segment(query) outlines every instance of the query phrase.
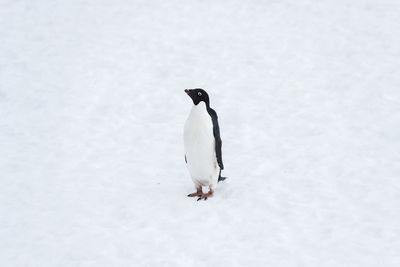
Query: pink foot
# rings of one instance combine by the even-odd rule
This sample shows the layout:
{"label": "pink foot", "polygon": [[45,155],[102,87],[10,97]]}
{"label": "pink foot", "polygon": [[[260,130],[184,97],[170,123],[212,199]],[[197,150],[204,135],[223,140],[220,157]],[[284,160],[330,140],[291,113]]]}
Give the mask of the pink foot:
{"label": "pink foot", "polygon": [[200,194],[202,195],[196,200],[198,201],[202,199],[207,200],[207,198],[212,197],[213,195],[213,191],[211,188],[208,193],[204,194]]}
{"label": "pink foot", "polygon": [[202,188],[200,187],[201,188],[197,188],[197,192],[189,194],[188,197],[194,197],[203,195]]}

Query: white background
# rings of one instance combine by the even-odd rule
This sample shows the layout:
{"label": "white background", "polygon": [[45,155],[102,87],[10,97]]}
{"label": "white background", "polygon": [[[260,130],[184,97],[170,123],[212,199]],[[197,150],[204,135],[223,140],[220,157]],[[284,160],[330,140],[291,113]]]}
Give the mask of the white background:
{"label": "white background", "polygon": [[[346,1],[342,0],[312,1],[48,1],[0,0],[0,265],[5,266],[328,266],[400,266],[400,1]],[[195,190],[184,162],[182,132],[192,102],[182,90],[197,87],[206,88],[220,120],[226,181],[219,184],[214,198],[199,202],[185,196]]]}

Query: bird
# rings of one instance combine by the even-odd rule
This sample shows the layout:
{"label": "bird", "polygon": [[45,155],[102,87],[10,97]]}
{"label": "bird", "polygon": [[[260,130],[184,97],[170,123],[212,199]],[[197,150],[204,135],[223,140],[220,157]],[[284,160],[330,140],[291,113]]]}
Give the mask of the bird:
{"label": "bird", "polygon": [[[206,91],[200,88],[194,89],[185,89],[184,92],[190,97],[193,102],[192,108],[184,126],[184,143],[185,161],[189,172],[196,189],[196,192],[189,194],[188,197],[199,197],[197,201],[202,199],[206,200],[213,195],[218,182],[227,179],[221,176],[221,172],[224,168],[222,157],[222,142],[220,134],[217,112],[210,107],[209,97]],[[203,193],[202,186],[209,187],[208,193]]]}

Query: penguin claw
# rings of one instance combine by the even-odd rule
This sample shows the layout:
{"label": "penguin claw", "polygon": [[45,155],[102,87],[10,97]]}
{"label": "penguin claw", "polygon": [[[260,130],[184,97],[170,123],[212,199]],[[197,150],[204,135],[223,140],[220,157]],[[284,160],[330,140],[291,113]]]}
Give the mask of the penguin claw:
{"label": "penguin claw", "polygon": [[198,192],[193,193],[186,195],[189,197],[203,196],[202,195],[203,193],[198,191]]}

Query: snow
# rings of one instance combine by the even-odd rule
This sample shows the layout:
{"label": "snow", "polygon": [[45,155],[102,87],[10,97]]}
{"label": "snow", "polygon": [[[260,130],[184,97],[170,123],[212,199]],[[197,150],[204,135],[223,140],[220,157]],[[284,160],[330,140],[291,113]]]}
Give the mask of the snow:
{"label": "snow", "polygon": [[[161,1],[54,1],[2,0],[0,8],[0,266],[340,266],[400,266],[400,5],[398,1],[307,1],[185,1],[181,0]],[[212,107],[218,112],[223,143],[224,175],[230,177],[217,186],[215,197],[199,202],[185,196],[194,190],[183,156],[183,126],[192,105],[183,89],[204,87],[210,95]]]}

